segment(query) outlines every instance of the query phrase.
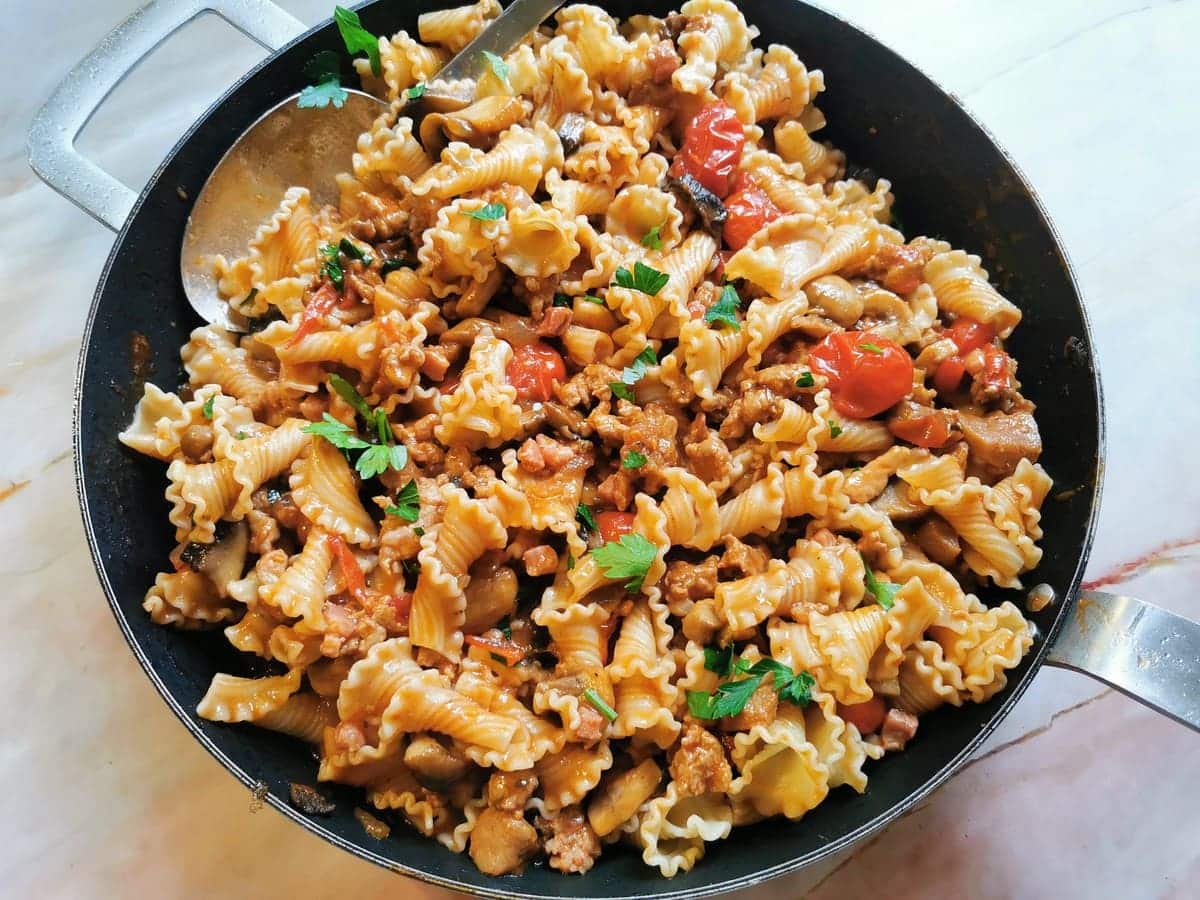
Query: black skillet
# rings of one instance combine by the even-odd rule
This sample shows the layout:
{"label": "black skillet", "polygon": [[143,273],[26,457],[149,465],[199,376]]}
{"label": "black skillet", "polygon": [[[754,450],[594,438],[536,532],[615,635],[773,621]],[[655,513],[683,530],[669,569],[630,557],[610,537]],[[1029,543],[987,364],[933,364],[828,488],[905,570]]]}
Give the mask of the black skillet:
{"label": "black skillet", "polygon": [[[878,41],[834,15],[792,0],[743,0],[740,6],[766,42],[790,44],[809,66],[824,69],[828,89],[820,101],[830,123],[824,137],[846,151],[849,160],[891,179],[906,233],[935,235],[982,255],[999,288],[1022,308],[1025,318],[1011,343],[1026,394],[1038,404],[1046,444],[1042,462],[1056,481],[1056,495],[1044,508],[1044,560],[1030,580],[1049,583],[1061,599],[1031,617],[1039,633],[1032,650],[991,702],[930,713],[907,751],[871,765],[866,795],[838,789],[800,822],[772,821],[737,830],[730,839],[712,844],[694,871],[664,880],[631,850],[609,851],[586,877],[566,877],[536,864],[519,876],[497,879],[480,874],[466,855],[453,855],[402,825],[384,842],[368,838],[351,810],[363,800],[352,788],[332,787],[338,809],[329,819],[309,819],[287,804],[289,782],[313,783],[316,766],[310,748],[265,730],[202,721],[192,712],[215,672],[257,674],[256,663],[231,648],[220,632],[183,634],[153,625],[139,604],[172,547],[161,465],[123,449],[116,440],[140,394],[139,372],[166,390],[185,381],[177,352],[198,322],[184,298],[179,279],[179,249],[190,204],[219,158],[251,121],[306,83],[301,69],[318,49],[342,50],[337,31],[328,21],[307,33],[299,23],[264,0],[154,3],[118,28],[62,85],[30,129],[30,162],[49,183],[119,233],[99,282],[85,331],[76,389],[76,471],[84,524],[101,583],[129,644],[163,697],[197,739],[239,779],[303,826],[364,859],[440,886],[490,896],[571,897],[699,896],[745,887],[824,858],[896,818],[952,774],[1004,718],[1043,662],[1083,669],[1192,726],[1200,729],[1200,628],[1137,600],[1095,594],[1077,603],[1099,505],[1104,423],[1092,336],[1070,267],[1042,207],[1020,174],[983,128],[937,85]],[[74,152],[72,140],[103,97],[135,61],[202,9],[214,9],[266,47],[280,48],[217,101],[180,140],[138,197]],[[447,2],[417,0],[404,4],[370,3],[361,10],[364,25],[376,33],[415,32],[417,15]],[[663,0],[619,0],[602,4],[614,16],[669,11]],[[150,358],[136,366],[130,341],[135,332],[147,336]],[[1167,661],[1139,668],[1139,648],[1149,647]],[[984,600],[1016,599],[1011,592],[988,591]]]}

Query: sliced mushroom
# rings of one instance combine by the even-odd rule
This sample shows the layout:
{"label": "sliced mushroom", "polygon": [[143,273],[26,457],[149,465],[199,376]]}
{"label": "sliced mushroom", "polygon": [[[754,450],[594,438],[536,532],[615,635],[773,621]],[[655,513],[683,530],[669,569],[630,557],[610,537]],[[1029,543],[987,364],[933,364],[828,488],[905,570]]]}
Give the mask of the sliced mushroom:
{"label": "sliced mushroom", "polygon": [[587,122],[584,116],[576,112],[567,112],[561,118],[556,130],[563,147],[564,156],[570,156],[578,149],[582,142],[583,132]]}
{"label": "sliced mushroom", "polygon": [[518,98],[500,95],[486,97],[462,108],[443,112],[428,112],[420,123],[419,132],[421,141],[428,154],[436,158],[450,141],[462,141],[477,147],[489,146],[495,136],[523,118],[525,114],[524,104]]}
{"label": "sliced mushroom", "polygon": [[727,211],[722,201],[691,175],[686,174],[678,178],[671,176],[667,178],[670,189],[693,207],[703,222],[706,230],[719,237],[723,225],[727,217]]}
{"label": "sliced mushroom", "polygon": [[219,530],[217,540],[212,544],[189,543],[181,554],[182,561],[208,577],[222,597],[228,597],[228,583],[241,579],[243,575],[248,551],[249,531],[245,521],[225,525]]}

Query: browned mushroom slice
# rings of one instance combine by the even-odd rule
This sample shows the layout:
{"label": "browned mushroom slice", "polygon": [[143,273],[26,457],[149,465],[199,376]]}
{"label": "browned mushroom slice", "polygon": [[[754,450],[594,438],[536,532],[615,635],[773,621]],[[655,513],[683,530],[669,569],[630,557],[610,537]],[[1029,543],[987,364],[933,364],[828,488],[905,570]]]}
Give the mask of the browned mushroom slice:
{"label": "browned mushroom slice", "polygon": [[564,156],[570,156],[578,149],[582,142],[584,128],[587,123],[587,118],[576,112],[567,112],[561,118],[556,130],[563,147]]}
{"label": "browned mushroom slice", "polygon": [[721,199],[706,188],[692,176],[686,174],[678,178],[672,176],[668,177],[668,184],[671,190],[693,207],[703,222],[706,230],[719,237],[724,223],[727,217],[727,211]]}
{"label": "browned mushroom slice", "polygon": [[523,118],[526,111],[522,101],[517,98],[505,96],[489,96],[458,110],[443,112],[429,112],[421,122],[419,132],[421,141],[427,152],[436,158],[450,141],[462,141],[475,146],[490,145],[497,135]]}

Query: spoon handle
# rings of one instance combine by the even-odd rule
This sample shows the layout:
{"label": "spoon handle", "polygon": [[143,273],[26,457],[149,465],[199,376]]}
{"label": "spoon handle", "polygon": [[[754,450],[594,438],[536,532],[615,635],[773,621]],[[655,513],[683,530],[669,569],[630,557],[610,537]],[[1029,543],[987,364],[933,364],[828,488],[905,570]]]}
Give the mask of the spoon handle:
{"label": "spoon handle", "polygon": [[510,51],[562,5],[565,0],[515,0],[507,9],[457,54],[437,75],[438,80],[452,81],[469,78],[478,78],[483,72],[487,64],[483,53],[488,52],[501,56]]}

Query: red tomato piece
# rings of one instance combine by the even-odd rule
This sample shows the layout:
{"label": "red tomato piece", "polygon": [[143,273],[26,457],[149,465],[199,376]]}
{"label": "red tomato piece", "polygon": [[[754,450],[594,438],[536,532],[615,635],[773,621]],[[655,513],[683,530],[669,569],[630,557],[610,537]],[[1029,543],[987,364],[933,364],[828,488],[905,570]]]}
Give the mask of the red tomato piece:
{"label": "red tomato piece", "polygon": [[744,127],[732,108],[721,100],[702,108],[685,128],[683,143],[671,167],[671,174],[677,178],[688,174],[717,196],[724,199],[730,192],[734,174],[740,162],[745,142]]}
{"label": "red tomato piece", "polygon": [[394,595],[389,599],[395,613],[397,622],[401,624],[407,624],[410,615],[413,599],[413,592],[404,592],[398,595]]}
{"label": "red tomato piece", "polygon": [[942,395],[956,391],[966,372],[965,366],[961,358],[957,356],[951,356],[942,362],[934,372],[933,385]]}
{"label": "red tomato piece", "polygon": [[984,364],[979,377],[985,388],[998,393],[1010,387],[1009,358],[1008,353],[993,345],[989,344],[983,347]]}
{"label": "red tomato piece", "polygon": [[517,390],[518,398],[525,401],[536,400],[545,402],[552,399],[554,385],[567,379],[565,365],[562,356],[553,348],[542,341],[517,346],[507,369],[507,381]]}
{"label": "red tomato piece", "polygon": [[736,251],[744,247],[758,231],[782,215],[782,211],[777,208],[763,190],[743,176],[740,180],[735,191],[725,202],[727,217],[723,231],[723,237],[727,246]]}
{"label": "red tomato piece", "polygon": [[886,703],[879,697],[874,697],[863,703],[849,705],[837,704],[837,712],[839,716],[849,723],[854,724],[861,734],[865,735],[875,733],[881,728],[887,713]]}
{"label": "red tomato piece", "polygon": [[868,332],[836,332],[827,336],[810,351],[809,364],[813,371],[828,378],[833,398],[833,404],[839,413],[850,418],[868,418],[884,411],[909,395],[912,389],[913,367],[911,358],[902,346]]}
{"label": "red tomato piece", "polygon": [[296,332],[286,346],[293,346],[318,327],[325,316],[332,312],[339,300],[338,295],[331,282],[325,280],[304,309]]}
{"label": "red tomato piece", "polygon": [[632,532],[635,517],[634,513],[614,511],[605,511],[596,514],[597,525],[601,535],[605,542],[617,541],[623,535]]}
{"label": "red tomato piece", "polygon": [[463,640],[467,644],[485,650],[502,658],[508,666],[512,666],[522,661],[529,653],[529,648],[505,639],[491,639],[476,635],[466,635]]}
{"label": "red tomato piece", "polygon": [[992,343],[996,336],[995,331],[988,325],[966,317],[959,317],[945,332],[945,336],[950,338],[956,345],[960,355],[965,355],[976,349]]}
{"label": "red tomato piece", "polygon": [[928,448],[939,448],[945,445],[950,438],[951,433],[944,416],[931,412],[929,415],[889,422],[889,430],[897,437],[919,447]]}
{"label": "red tomato piece", "polygon": [[365,599],[366,587],[364,575],[355,557],[343,538],[332,534],[326,536],[326,540],[336,559],[342,571],[347,593],[361,602]]}

